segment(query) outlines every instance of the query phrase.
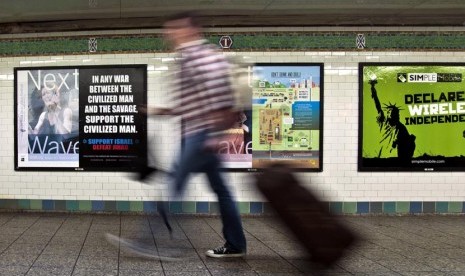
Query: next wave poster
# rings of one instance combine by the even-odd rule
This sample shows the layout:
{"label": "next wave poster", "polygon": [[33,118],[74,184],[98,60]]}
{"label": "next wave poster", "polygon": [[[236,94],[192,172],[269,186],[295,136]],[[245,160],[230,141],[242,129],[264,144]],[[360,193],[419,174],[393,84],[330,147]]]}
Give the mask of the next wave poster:
{"label": "next wave poster", "polygon": [[137,164],[146,162],[146,116],[138,112],[138,106],[147,104],[147,70],[146,65],[108,65],[104,66],[15,68],[15,170],[107,170],[126,171],[133,170]]}
{"label": "next wave poster", "polygon": [[360,107],[359,171],[465,171],[465,86],[464,82],[465,64],[445,63],[376,64],[372,63],[361,63],[359,69]]}

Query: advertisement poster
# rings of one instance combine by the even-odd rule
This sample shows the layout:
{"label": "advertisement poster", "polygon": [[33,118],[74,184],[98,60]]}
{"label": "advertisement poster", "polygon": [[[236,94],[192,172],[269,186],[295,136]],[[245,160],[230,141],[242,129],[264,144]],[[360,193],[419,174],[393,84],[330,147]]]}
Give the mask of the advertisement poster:
{"label": "advertisement poster", "polygon": [[284,163],[297,170],[312,171],[322,171],[322,98],[323,64],[256,64],[253,69],[253,82],[251,136],[251,141],[252,163],[251,169],[258,169],[263,168],[277,162]]}
{"label": "advertisement poster", "polygon": [[146,161],[146,117],[138,112],[138,106],[146,104],[147,90],[147,74],[145,65],[108,66],[15,68],[15,170],[105,170],[126,171],[133,170],[136,165]]}
{"label": "advertisement poster", "polygon": [[378,64],[372,63],[361,63],[359,69],[360,107],[359,171],[465,171],[465,86],[464,82],[465,64],[443,63]]}

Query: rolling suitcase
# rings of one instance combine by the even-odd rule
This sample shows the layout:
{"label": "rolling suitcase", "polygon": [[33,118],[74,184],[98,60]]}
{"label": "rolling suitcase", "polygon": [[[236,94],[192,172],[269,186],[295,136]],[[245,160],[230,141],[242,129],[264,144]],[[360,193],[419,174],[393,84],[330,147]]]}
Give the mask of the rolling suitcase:
{"label": "rolling suitcase", "polygon": [[325,266],[330,266],[340,259],[351,245],[357,240],[357,236],[348,227],[343,224],[335,217],[330,214],[328,206],[319,200],[312,192],[300,185],[287,166],[280,164],[276,164],[266,169],[261,173],[256,176],[256,184],[260,192],[263,194],[277,214],[306,249],[310,255],[310,260]]}

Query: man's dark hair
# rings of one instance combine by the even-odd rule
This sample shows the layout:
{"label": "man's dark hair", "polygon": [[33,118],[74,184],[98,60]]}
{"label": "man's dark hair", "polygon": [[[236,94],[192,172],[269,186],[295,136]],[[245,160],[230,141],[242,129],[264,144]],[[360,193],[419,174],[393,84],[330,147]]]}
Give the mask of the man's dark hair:
{"label": "man's dark hair", "polygon": [[186,11],[178,13],[172,15],[168,17],[166,21],[171,21],[185,19],[189,19],[190,25],[193,27],[200,28],[203,26],[202,25],[199,21],[199,14],[193,11]]}

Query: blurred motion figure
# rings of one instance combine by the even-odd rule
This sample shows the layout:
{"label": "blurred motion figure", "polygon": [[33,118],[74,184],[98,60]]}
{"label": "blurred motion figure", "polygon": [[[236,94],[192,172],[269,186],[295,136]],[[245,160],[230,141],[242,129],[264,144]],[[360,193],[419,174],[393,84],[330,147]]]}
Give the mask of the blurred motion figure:
{"label": "blurred motion figure", "polygon": [[232,195],[219,172],[220,160],[208,143],[212,133],[218,130],[219,126],[227,117],[234,104],[229,75],[229,63],[221,53],[204,39],[196,15],[188,12],[175,15],[167,20],[164,26],[164,33],[167,40],[178,54],[179,61],[174,94],[175,107],[171,109],[161,108],[150,108],[145,111],[149,114],[168,115],[176,115],[181,117],[182,123],[182,147],[180,155],[173,169],[174,187],[176,196],[180,196],[185,189],[189,175],[196,172],[202,172],[207,175],[211,188],[217,195],[223,228],[223,233],[225,241],[224,245],[206,252],[206,256],[219,258],[226,257],[240,257],[246,254],[246,242],[239,213]]}

